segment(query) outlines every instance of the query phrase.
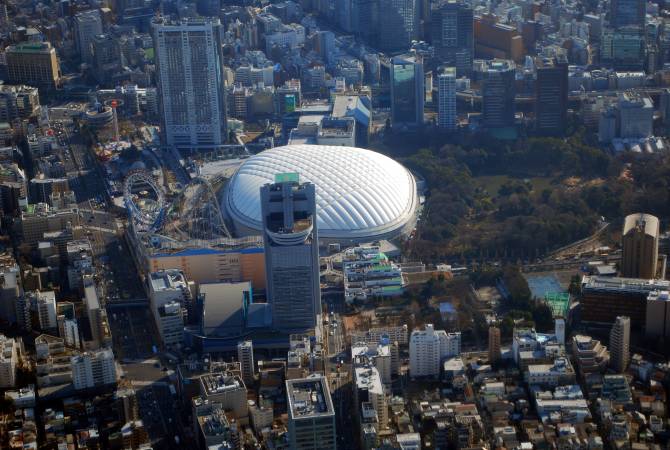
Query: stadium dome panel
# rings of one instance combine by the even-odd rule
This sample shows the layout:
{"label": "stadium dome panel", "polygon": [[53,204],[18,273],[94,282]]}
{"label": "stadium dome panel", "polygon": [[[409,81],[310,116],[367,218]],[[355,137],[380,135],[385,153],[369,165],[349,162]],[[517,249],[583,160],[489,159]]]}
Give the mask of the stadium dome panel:
{"label": "stadium dome panel", "polygon": [[316,145],[289,145],[264,151],[244,161],[228,183],[223,201],[226,213],[233,223],[237,234],[241,236],[259,234],[262,227],[260,197],[260,186],[274,182],[276,173],[299,173],[300,182],[312,182],[316,187],[318,238],[325,243],[337,242],[344,243],[367,242],[378,239],[391,239],[412,228],[415,224],[418,201],[416,184],[413,176],[404,166],[382,154],[360,148]]}

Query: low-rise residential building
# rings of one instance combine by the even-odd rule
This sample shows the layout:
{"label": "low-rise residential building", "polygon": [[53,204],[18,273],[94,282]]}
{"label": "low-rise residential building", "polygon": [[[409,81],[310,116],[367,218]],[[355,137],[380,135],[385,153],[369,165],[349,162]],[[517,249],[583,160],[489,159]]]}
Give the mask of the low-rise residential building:
{"label": "low-rise residential building", "polygon": [[576,376],[571,364],[567,358],[558,358],[551,364],[546,364],[530,365],[527,370],[526,375],[526,380],[529,385],[538,385],[550,387],[555,387],[570,384],[574,384],[576,380]]}
{"label": "low-rise residential building", "polygon": [[580,376],[583,377],[591,373],[600,373],[605,371],[609,363],[609,353],[606,347],[601,344],[600,341],[594,339],[589,336],[581,335],[575,335],[572,339],[572,354],[575,359]]}

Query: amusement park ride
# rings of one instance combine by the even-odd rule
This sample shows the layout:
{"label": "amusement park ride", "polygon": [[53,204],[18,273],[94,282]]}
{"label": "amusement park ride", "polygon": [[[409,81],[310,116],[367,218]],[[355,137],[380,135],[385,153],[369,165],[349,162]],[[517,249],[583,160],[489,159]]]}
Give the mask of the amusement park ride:
{"label": "amusement park ride", "polygon": [[196,240],[202,242],[231,239],[231,235],[225,223],[219,204],[217,191],[223,183],[223,179],[208,180],[200,177],[194,179],[176,196],[169,201],[163,188],[148,171],[141,170],[130,172],[124,181],[124,202],[129,215],[129,219],[135,231],[146,236],[150,236],[153,241],[187,242]]}

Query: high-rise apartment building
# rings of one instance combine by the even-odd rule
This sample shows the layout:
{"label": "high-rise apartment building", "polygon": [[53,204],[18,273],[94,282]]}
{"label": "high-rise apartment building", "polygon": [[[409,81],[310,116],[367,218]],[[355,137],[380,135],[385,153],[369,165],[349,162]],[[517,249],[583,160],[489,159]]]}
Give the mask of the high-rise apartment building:
{"label": "high-rise apartment building", "polygon": [[539,133],[553,135],[562,135],[565,131],[567,118],[568,96],[568,63],[566,58],[564,56],[555,58],[536,58],[536,66],[537,72],[535,106],[536,129]]}
{"label": "high-rise apartment building", "polygon": [[418,0],[379,0],[379,33],[378,44],[381,49],[390,52],[396,52],[409,50],[412,40],[417,39],[419,26],[418,13],[419,15]]}
{"label": "high-rise apartment building", "polygon": [[80,56],[82,63],[93,63],[93,51],[92,44],[94,37],[103,33],[102,18],[99,9],[92,9],[76,14],[73,21],[74,25],[75,45],[76,49]]}
{"label": "high-rise apartment building", "polygon": [[354,403],[358,412],[363,403],[370,403],[377,413],[378,423],[379,428],[383,429],[388,428],[388,422],[389,418],[387,397],[380,373],[376,367],[370,365],[366,365],[361,367],[355,367],[353,370],[353,376],[355,388],[354,395]]}
{"label": "high-rise apartment building", "polygon": [[18,346],[16,340],[0,334],[0,388],[8,388],[16,386],[16,370],[18,362]]}
{"label": "high-rise apartment building", "polygon": [[494,326],[490,326],[488,332],[488,356],[490,364],[494,364],[501,359],[501,333],[500,328]]}
{"label": "high-rise apartment building", "polygon": [[619,373],[624,372],[627,368],[630,361],[630,318],[625,316],[618,316],[610,332],[610,340],[609,344],[610,356],[610,366]]}
{"label": "high-rise apartment building", "polygon": [[116,369],[113,351],[105,348],[105,350],[94,351],[83,353],[79,355],[71,357],[70,361],[72,368],[72,378],[75,390],[80,390],[116,383]]}
{"label": "high-rise apartment building", "polygon": [[189,19],[176,22],[161,21],[153,23],[153,33],[157,72],[161,101],[162,123],[162,132],[165,143],[181,149],[211,149],[220,147],[226,140],[226,120],[220,36],[220,23],[218,19]]}
{"label": "high-rise apartment building", "polygon": [[410,373],[411,377],[439,377],[443,360],[460,354],[461,340],[461,332],[449,333],[443,330],[436,330],[432,324],[427,324],[424,330],[416,330],[412,332],[410,339]]}
{"label": "high-rise apartment building", "polygon": [[610,14],[609,21],[612,27],[617,28],[631,26],[638,27],[641,33],[645,24],[646,6],[646,2],[643,0],[611,0],[610,5]]}
{"label": "high-rise apartment building", "polygon": [[318,231],[317,226],[315,185],[308,183],[299,183],[299,174],[277,174],[274,184],[266,184],[260,189],[265,253],[266,279],[268,300],[272,308],[273,327],[282,330],[303,330],[316,328],[317,318],[321,311],[321,299],[319,278]]}
{"label": "high-rise apartment building", "polygon": [[422,59],[420,55],[404,55],[391,58],[390,76],[391,90],[391,118],[392,126],[401,128],[405,127],[412,128],[420,127],[423,123],[424,115],[424,73]]}
{"label": "high-rise apartment building", "polygon": [[55,291],[48,291],[40,292],[38,291],[34,293],[26,294],[32,297],[37,309],[39,322],[41,330],[49,330],[53,331],[58,329]]}
{"label": "high-rise apartment building", "polygon": [[448,0],[432,9],[431,30],[432,41],[436,54],[442,63],[455,67],[457,76],[469,76],[472,70],[474,55],[474,20],[472,8],[469,4],[456,0]]}
{"label": "high-rise apartment building", "polygon": [[658,218],[652,215],[640,213],[629,215],[625,218],[623,232],[623,250],[621,266],[621,272],[624,277],[636,278],[656,279],[658,256],[659,235],[660,231]]}
{"label": "high-rise apartment building", "polygon": [[438,126],[443,130],[452,131],[456,129],[457,121],[456,98],[456,70],[453,66],[441,69],[437,76],[438,98]]}
{"label": "high-rise apartment building", "polygon": [[24,84],[40,88],[40,92],[55,89],[61,86],[61,75],[59,62],[55,50],[49,42],[26,42],[20,44],[9,46],[5,51],[8,76],[8,82],[15,84]]}
{"label": "high-rise apartment building", "polygon": [[288,433],[290,450],[336,450],[336,436],[335,413],[326,377],[314,375],[307,378],[286,380],[286,389],[288,400]]}
{"label": "high-rise apartment building", "polygon": [[251,340],[238,342],[237,350],[239,363],[240,363],[242,379],[247,386],[253,386],[255,373],[255,364],[253,352],[253,344]]}
{"label": "high-rise apartment building", "polygon": [[483,126],[487,128],[502,128],[514,126],[515,114],[515,63],[510,60],[497,60],[478,60],[475,64],[475,71],[478,72],[477,77],[481,82],[482,86],[482,106]]}

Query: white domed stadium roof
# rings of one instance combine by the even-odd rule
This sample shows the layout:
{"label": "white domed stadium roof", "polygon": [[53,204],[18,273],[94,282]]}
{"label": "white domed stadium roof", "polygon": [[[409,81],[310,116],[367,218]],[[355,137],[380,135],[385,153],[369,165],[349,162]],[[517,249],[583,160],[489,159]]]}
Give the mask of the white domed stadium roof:
{"label": "white domed stadium roof", "polygon": [[300,182],[311,182],[316,186],[317,218],[318,232],[321,240],[362,241],[383,238],[391,238],[403,231],[408,224],[413,222],[418,201],[414,178],[405,167],[384,155],[368,150],[350,147],[311,145],[289,145],[264,151],[244,161],[228,184],[225,200],[225,210],[235,223],[238,234],[247,234],[260,231],[262,227],[260,199],[260,187],[268,183],[274,183],[276,174],[294,172],[299,174]]}

